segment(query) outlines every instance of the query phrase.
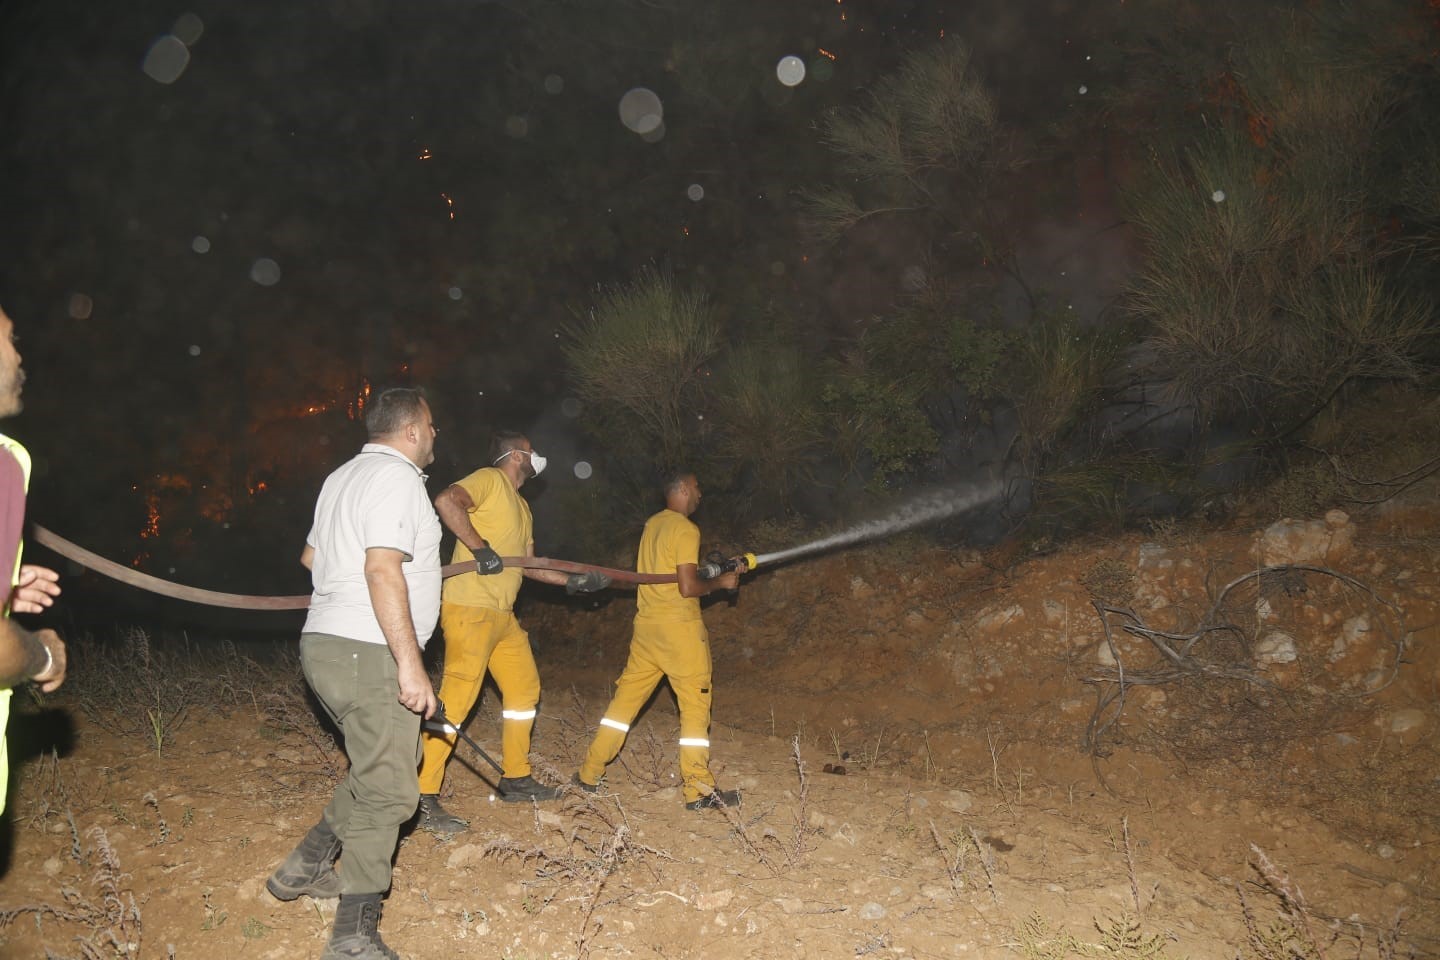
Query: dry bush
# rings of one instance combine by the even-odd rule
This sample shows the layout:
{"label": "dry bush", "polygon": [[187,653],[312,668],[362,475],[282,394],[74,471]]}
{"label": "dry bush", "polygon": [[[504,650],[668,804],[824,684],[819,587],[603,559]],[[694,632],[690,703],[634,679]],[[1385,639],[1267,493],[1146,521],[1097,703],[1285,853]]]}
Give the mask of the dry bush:
{"label": "dry bush", "polygon": [[[62,924],[78,947],[80,960],[116,960],[141,955],[142,937],[142,915],[127,873],[123,872],[119,859],[104,830],[98,826],[91,828],[82,836],[73,818],[69,817],[72,838],[71,855],[78,875],[60,886],[60,903],[45,902],[0,907],[0,927],[7,926],[23,915],[32,915],[39,930],[48,919]],[[68,960],[63,956],[47,951],[47,957],[57,960]]]}

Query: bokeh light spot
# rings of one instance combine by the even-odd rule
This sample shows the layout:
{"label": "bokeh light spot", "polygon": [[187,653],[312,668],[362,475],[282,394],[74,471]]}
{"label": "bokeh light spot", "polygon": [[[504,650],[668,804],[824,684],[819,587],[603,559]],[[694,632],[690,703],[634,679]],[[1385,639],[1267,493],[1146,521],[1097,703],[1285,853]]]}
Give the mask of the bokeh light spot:
{"label": "bokeh light spot", "polygon": [[157,82],[168,85],[174,82],[183,74],[190,60],[189,48],[175,35],[167,34],[156,39],[147,52],[142,64],[143,72]]}
{"label": "bokeh light spot", "polygon": [[193,251],[199,254],[205,254],[209,252],[211,248],[211,244],[207,237],[200,235],[196,235],[191,242],[191,247]]}
{"label": "bokeh light spot", "polygon": [[703,186],[697,183],[692,183],[687,187],[686,194],[688,198],[692,201],[698,202],[704,198],[705,194]]}
{"label": "bokeh light spot", "polygon": [[250,278],[259,285],[268,287],[277,284],[281,277],[281,271],[277,262],[269,258],[259,258],[251,265]]}
{"label": "bokeh light spot", "polygon": [[563,78],[556,74],[548,74],[543,81],[543,88],[548,94],[557,95],[563,91],[564,87],[564,82]]}
{"label": "bokeh light spot", "polygon": [[593,469],[590,463],[582,460],[575,463],[573,470],[576,477],[581,480],[587,480],[593,475]]}
{"label": "bokeh light spot", "polygon": [[663,123],[663,104],[655,92],[643,87],[637,87],[625,92],[619,103],[619,113],[621,121],[628,129],[643,136],[661,128]]}
{"label": "bokeh light spot", "polygon": [[1211,196],[1212,202],[1219,203],[1224,201],[1226,196],[1223,190],[1215,190]]}
{"label": "bokeh light spot", "polygon": [[201,347],[195,343],[189,346],[187,353],[192,357],[198,357],[201,353]]}
{"label": "bokeh light spot", "polygon": [[1082,85],[1078,88],[1078,92],[1080,95],[1084,95],[1088,93],[1088,86]]}
{"label": "bokeh light spot", "polygon": [[88,320],[93,312],[93,299],[85,294],[77,292],[71,294],[68,299],[67,308],[68,315],[74,320]]}
{"label": "bokeh light spot", "polygon": [[192,12],[187,12],[178,17],[172,28],[171,34],[188,47],[192,46],[202,37],[204,30],[204,25],[202,19]]}
{"label": "bokeh light spot", "polygon": [[805,63],[798,57],[789,55],[780,59],[776,68],[776,74],[779,82],[788,87],[795,87],[804,80],[806,73]]}
{"label": "bokeh light spot", "polygon": [[463,292],[459,286],[450,286],[447,292],[450,299],[457,302],[463,298]]}

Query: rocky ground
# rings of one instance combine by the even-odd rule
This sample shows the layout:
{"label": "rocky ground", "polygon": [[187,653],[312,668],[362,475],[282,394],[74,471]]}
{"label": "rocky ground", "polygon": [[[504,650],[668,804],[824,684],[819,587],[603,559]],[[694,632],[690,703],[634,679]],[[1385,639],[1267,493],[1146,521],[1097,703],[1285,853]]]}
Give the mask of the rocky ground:
{"label": "rocky ground", "polygon": [[[1440,955],[1440,697],[1440,516],[1414,502],[1217,529],[1178,526],[1026,556],[942,550],[911,536],[751,574],[736,599],[707,608],[717,669],[713,761],[722,783],[745,791],[738,810],[685,812],[674,781],[676,710],[664,689],[641,717],[601,792],[534,807],[493,802],[483,764],[463,747],[447,781],[448,806],[472,820],[472,831],[447,842],[416,832],[402,842],[381,931],[402,957],[1032,957],[1419,957]],[[56,753],[24,746],[11,802],[9,867],[0,883],[0,956],[308,958],[320,954],[334,902],[275,902],[263,879],[314,819],[344,761],[296,697],[293,670],[270,675],[234,655],[207,666],[206,703],[177,704],[165,678],[186,667],[144,646],[126,660],[142,677],[106,686],[76,642],[77,682],[14,720],[18,744],[57,743]],[[589,612],[531,602],[525,613],[547,685],[534,747],[544,775],[569,780],[623,662],[633,601],[622,595]],[[492,690],[466,729],[498,751],[498,706]]]}

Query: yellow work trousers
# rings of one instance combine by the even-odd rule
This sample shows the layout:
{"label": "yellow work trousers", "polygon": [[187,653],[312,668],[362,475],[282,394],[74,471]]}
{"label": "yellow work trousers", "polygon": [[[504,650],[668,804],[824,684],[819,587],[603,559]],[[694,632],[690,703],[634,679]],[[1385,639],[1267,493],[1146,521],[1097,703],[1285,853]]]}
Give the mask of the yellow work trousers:
{"label": "yellow work trousers", "polygon": [[[439,695],[451,724],[463,725],[479,697],[487,668],[495,680],[502,697],[502,722],[503,777],[520,778],[532,773],[528,757],[533,724],[541,689],[539,675],[527,635],[512,612],[455,604],[442,604],[441,625],[445,639],[445,663]],[[457,737],[431,733],[423,732],[423,759],[419,777],[420,794],[437,794],[442,784],[446,764],[454,749]]]}
{"label": "yellow work trousers", "polygon": [[692,802],[709,793],[715,782],[708,768],[712,666],[707,630],[700,620],[675,623],[635,623],[628,661],[616,684],[616,690],[578,774],[585,783],[597,783],[622,746],[635,717],[662,678],[668,679],[678,703],[680,721],[679,764],[686,803]]}

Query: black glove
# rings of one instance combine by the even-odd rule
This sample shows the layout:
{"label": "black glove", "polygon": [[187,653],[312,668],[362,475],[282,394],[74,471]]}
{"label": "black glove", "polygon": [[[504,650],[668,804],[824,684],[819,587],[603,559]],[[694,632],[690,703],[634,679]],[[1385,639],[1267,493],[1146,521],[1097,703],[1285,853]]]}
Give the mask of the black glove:
{"label": "black glove", "polygon": [[611,585],[611,578],[602,572],[592,570],[582,574],[573,574],[568,577],[565,586],[566,593],[570,595],[595,592],[605,589]]}
{"label": "black glove", "polygon": [[490,546],[486,545],[477,551],[473,551],[476,571],[479,575],[491,575],[501,572],[504,567],[502,559]]}

